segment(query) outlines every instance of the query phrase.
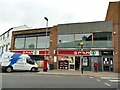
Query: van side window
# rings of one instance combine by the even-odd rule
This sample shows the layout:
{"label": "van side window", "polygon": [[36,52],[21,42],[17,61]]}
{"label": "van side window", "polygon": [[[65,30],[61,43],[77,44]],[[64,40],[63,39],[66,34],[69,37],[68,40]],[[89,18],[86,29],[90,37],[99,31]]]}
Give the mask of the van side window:
{"label": "van side window", "polygon": [[27,63],[32,64],[34,65],[34,61],[29,58],[26,59]]}

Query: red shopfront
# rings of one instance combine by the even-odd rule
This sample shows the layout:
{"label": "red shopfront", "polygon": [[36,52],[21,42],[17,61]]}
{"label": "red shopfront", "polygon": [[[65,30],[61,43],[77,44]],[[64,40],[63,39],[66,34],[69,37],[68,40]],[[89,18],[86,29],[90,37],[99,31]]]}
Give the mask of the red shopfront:
{"label": "red shopfront", "polygon": [[66,69],[77,70],[81,69],[81,67],[80,69],[81,65],[83,59],[83,64],[85,67],[89,67],[90,65],[89,66],[89,61],[88,57],[90,56],[90,50],[82,50],[84,51],[76,50],[59,50],[57,51],[58,59],[58,69]]}

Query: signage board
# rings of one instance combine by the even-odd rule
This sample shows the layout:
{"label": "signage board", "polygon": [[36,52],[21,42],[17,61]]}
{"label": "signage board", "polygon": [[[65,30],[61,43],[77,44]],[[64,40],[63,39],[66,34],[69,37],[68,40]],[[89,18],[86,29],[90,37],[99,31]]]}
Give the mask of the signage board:
{"label": "signage board", "polygon": [[57,51],[57,54],[60,55],[71,55],[78,56],[76,55],[83,56],[90,56],[90,51],[86,51],[82,50],[84,51],[76,50],[61,50]]}
{"label": "signage board", "polygon": [[90,55],[93,56],[99,56],[99,51],[96,51],[92,50],[91,52],[90,50]]}

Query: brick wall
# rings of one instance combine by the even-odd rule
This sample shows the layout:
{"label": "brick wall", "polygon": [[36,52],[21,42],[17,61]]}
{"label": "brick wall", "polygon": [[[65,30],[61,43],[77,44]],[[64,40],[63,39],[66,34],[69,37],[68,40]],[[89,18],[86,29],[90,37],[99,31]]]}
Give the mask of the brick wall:
{"label": "brick wall", "polygon": [[106,20],[114,22],[113,23],[113,41],[114,55],[114,72],[120,72],[120,2],[110,2],[109,5],[106,17]]}

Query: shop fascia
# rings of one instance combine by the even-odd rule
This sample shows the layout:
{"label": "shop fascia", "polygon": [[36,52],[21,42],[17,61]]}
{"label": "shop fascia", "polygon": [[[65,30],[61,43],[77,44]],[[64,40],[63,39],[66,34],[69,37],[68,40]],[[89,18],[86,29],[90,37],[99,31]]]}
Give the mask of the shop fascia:
{"label": "shop fascia", "polygon": [[57,53],[57,55],[68,55],[81,56],[99,56],[99,51],[91,50],[92,51],[88,50],[82,50],[84,51],[78,50],[58,50]]}
{"label": "shop fascia", "polygon": [[[45,55],[45,50],[12,50],[12,52],[20,53],[23,54],[36,55]],[[46,54],[49,55],[49,50],[46,50]]]}
{"label": "shop fascia", "polygon": [[[78,50],[58,50],[57,53],[57,55],[68,55],[81,56],[99,56],[99,51],[91,50],[92,51],[88,50],[82,50],[84,51]],[[36,55],[45,55],[45,50],[13,50],[12,52],[20,53],[23,54]],[[46,50],[46,54],[49,55],[49,50]]]}

